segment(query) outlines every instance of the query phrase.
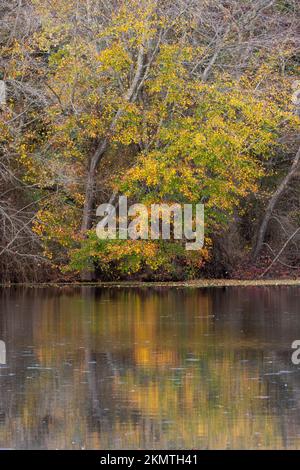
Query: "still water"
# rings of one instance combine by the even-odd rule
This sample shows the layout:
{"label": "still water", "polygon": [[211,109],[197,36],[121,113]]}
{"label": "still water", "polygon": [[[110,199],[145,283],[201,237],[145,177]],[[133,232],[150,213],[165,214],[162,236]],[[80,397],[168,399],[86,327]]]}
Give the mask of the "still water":
{"label": "still water", "polygon": [[300,287],[292,287],[168,288],[124,288],[64,287],[60,288],[9,288],[0,290],[0,339],[6,344],[6,365],[0,366],[0,447],[26,449],[147,449],[300,448],[300,366],[293,365],[291,343],[300,337]]}

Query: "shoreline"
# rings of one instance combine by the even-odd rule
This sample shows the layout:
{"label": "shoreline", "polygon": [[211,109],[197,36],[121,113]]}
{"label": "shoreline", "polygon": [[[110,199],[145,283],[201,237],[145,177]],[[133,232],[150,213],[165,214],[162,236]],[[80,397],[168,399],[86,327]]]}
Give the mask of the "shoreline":
{"label": "shoreline", "polygon": [[41,288],[50,287],[103,287],[107,288],[120,287],[128,288],[147,287],[163,287],[186,288],[226,287],[237,287],[266,286],[300,286],[300,279],[270,279],[266,280],[258,279],[247,280],[223,279],[200,279],[202,280],[184,281],[167,281],[163,282],[155,281],[151,282],[139,281],[113,281],[107,282],[103,281],[95,282],[58,282],[36,283],[12,283],[0,284],[0,288],[22,287],[33,288],[37,287]]}

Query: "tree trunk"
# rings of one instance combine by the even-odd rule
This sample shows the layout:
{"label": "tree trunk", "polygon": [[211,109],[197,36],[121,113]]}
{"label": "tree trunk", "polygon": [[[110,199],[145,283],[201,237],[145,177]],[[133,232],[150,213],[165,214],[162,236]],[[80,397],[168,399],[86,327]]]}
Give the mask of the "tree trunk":
{"label": "tree trunk", "polygon": [[83,210],[81,230],[84,235],[87,230],[91,229],[92,223],[92,214],[94,202],[95,180],[95,171],[90,167],[88,171],[87,179],[86,183],[85,192],[85,201]]}
{"label": "tree trunk", "polygon": [[[85,190],[85,201],[83,211],[81,227],[81,231],[84,237],[87,231],[92,227],[94,203],[95,201],[95,192],[97,168],[102,157],[105,153],[107,149],[110,137],[114,133],[117,123],[123,112],[121,107],[117,112],[112,121],[106,137],[98,146],[90,161],[87,176]],[[143,74],[144,66],[144,46],[142,41],[138,53],[136,70],[131,85],[124,96],[124,100],[128,102],[133,102],[137,99],[138,92],[144,80]],[[91,281],[94,276],[93,272],[84,271],[81,275],[81,279],[84,281]]]}
{"label": "tree trunk", "polygon": [[[92,214],[94,203],[94,199],[97,168],[102,157],[107,149],[110,136],[114,133],[117,122],[122,115],[122,109],[119,109],[111,123],[107,136],[98,146],[94,154],[91,159],[87,177],[85,193],[85,201],[82,219],[81,231],[84,232],[92,227]],[[130,87],[124,96],[124,100],[128,102],[133,102],[136,100],[139,87],[143,82],[144,54],[144,46],[141,44],[138,55],[137,62],[137,66],[135,74]]]}
{"label": "tree trunk", "polygon": [[253,261],[257,260],[262,248],[264,241],[265,236],[268,226],[271,217],[274,209],[281,196],[288,186],[290,181],[296,173],[300,160],[300,147],[295,156],[292,164],[288,173],[282,181],[272,196],[267,206],[263,220],[258,232],[256,243],[255,247],[253,251]]}
{"label": "tree trunk", "polygon": [[[93,209],[94,201],[95,181],[96,177],[95,171],[93,171],[90,164],[88,172],[85,191],[85,200],[82,219],[81,232],[85,238],[87,231],[91,228],[92,224],[92,213]],[[95,277],[95,272],[94,267],[92,270],[88,269],[83,270],[80,275],[81,281],[86,282],[91,282]]]}
{"label": "tree trunk", "polygon": [[108,144],[108,140],[104,139],[100,145],[97,148],[90,161],[87,176],[85,190],[85,201],[84,205],[82,218],[81,231],[83,234],[92,227],[92,218],[94,205],[95,195],[96,178],[97,168],[99,163],[107,148]]}
{"label": "tree trunk", "polygon": [[[85,199],[82,218],[81,231],[82,234],[85,238],[87,231],[91,229],[93,220],[93,214],[95,198],[96,177],[98,164],[107,147],[107,140],[104,140],[100,146],[97,149],[90,161],[87,176],[85,190]],[[91,282],[95,278],[95,274],[94,270],[84,270],[81,274],[81,280],[87,282]]]}

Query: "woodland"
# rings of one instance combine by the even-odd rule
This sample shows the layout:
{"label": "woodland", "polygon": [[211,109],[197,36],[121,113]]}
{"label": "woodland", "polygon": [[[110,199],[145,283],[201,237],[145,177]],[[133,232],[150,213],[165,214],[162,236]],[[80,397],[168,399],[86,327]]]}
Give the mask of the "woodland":
{"label": "woodland", "polygon": [[[300,4],[297,0],[0,0],[0,283],[94,280],[117,280],[170,281],[209,278],[296,278],[300,276]],[[205,204],[205,245],[198,251],[186,251],[182,240],[100,240],[96,235],[96,209],[99,204],[116,201],[119,195],[126,195],[131,203],[141,203],[150,208],[153,203]]]}

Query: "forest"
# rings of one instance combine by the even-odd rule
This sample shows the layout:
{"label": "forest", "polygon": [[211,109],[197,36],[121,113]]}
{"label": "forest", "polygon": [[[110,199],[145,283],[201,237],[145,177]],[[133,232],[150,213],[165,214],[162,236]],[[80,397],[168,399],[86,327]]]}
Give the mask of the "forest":
{"label": "forest", "polygon": [[[295,0],[0,0],[0,283],[139,280],[146,281],[177,281],[207,278],[263,279],[268,278],[298,278],[300,273],[300,3]],[[182,240],[100,240],[96,234],[96,208],[101,204],[116,201],[120,195],[126,195],[130,203],[140,203],[148,207],[155,203],[205,204],[205,244],[199,251],[187,251]]]}

